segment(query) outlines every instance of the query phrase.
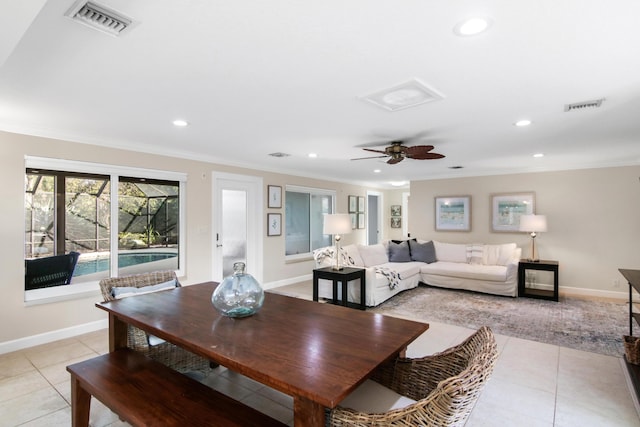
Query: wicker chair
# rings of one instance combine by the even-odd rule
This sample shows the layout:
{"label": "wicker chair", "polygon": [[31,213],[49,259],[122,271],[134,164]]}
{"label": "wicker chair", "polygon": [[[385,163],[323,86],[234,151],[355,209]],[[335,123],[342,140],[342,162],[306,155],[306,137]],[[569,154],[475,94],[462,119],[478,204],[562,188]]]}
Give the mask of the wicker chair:
{"label": "wicker chair", "polygon": [[482,327],[462,343],[440,353],[418,359],[400,358],[377,371],[372,379],[400,394],[416,401],[405,407],[378,414],[359,412],[349,408],[337,407],[328,413],[327,426],[429,426],[436,427],[464,425],[484,385],[491,375],[497,356],[497,350],[494,336],[488,327]]}
{"label": "wicker chair", "polygon": [[[161,343],[150,342],[154,339],[141,330],[129,324],[128,331],[128,346],[133,349],[178,371],[184,373],[199,372],[206,377],[216,365],[203,358],[170,343],[155,339]],[[116,287],[132,287],[139,288],[158,284],[174,280],[177,287],[181,286],[174,271],[159,271],[147,273],[113,278],[102,279],[99,284],[105,302],[115,300],[111,290]]]}

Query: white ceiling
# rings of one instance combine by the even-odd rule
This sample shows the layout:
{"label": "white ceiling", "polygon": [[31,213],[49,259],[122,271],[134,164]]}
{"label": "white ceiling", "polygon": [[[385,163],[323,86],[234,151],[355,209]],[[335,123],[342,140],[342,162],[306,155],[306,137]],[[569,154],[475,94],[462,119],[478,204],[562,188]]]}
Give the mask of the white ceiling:
{"label": "white ceiling", "polygon": [[[217,1],[101,0],[97,1],[134,19],[138,24],[125,35],[114,37],[84,26],[65,16],[75,0],[0,0],[0,130],[178,156],[266,170],[385,187],[394,181],[640,164],[640,3],[636,0],[460,0],[452,1],[325,0]],[[445,99],[394,112],[376,107],[361,97],[415,78],[444,95]],[[361,146],[420,134],[428,137],[410,144],[433,144],[444,160],[406,160],[391,166],[382,159],[349,160],[368,155]],[[452,28],[464,18],[478,15],[491,17],[492,27],[475,37],[457,37]],[[606,98],[601,108],[564,112],[564,104]],[[191,124],[185,128],[173,127],[172,120],[182,117]],[[512,124],[525,117],[534,123],[523,129]],[[268,156],[274,151],[291,154],[283,159]],[[541,151],[544,158],[531,157]]]}

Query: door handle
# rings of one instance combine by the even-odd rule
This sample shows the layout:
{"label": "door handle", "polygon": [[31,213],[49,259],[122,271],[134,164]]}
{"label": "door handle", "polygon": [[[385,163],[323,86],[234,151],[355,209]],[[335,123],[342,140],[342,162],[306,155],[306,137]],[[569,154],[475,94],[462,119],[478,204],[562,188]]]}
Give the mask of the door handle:
{"label": "door handle", "polygon": [[221,247],[224,245],[220,244],[216,244],[216,247]]}

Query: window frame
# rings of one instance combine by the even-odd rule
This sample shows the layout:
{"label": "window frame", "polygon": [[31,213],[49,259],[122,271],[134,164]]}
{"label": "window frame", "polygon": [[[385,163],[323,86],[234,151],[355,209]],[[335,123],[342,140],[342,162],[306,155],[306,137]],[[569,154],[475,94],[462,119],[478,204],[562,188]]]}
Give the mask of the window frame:
{"label": "window frame", "polygon": [[[331,211],[333,214],[336,210],[337,191],[333,190],[309,187],[293,185],[285,185],[285,201],[283,204],[286,208],[286,192],[292,192],[305,193],[311,196],[315,195],[326,196],[331,196]],[[286,253],[286,240],[287,236],[286,223],[286,219],[284,222],[285,246],[285,262],[293,262],[312,259],[313,257],[313,248],[310,252],[288,255]],[[332,242],[333,244],[333,236],[331,236]]]}
{"label": "window frame", "polygon": [[[70,160],[25,156],[24,174],[27,169],[43,169],[67,172],[100,175],[106,175],[110,177],[111,210],[110,235],[110,248],[118,248],[118,191],[119,177],[142,178],[179,182],[179,228],[180,232],[178,242],[180,250],[178,255],[179,269],[175,271],[179,277],[185,275],[186,251],[186,194],[187,174],[179,172],[158,170]],[[76,284],[29,290],[23,290],[25,306],[87,297],[99,294],[98,281],[89,281]],[[110,250],[110,277],[118,277],[117,262],[118,250]]]}

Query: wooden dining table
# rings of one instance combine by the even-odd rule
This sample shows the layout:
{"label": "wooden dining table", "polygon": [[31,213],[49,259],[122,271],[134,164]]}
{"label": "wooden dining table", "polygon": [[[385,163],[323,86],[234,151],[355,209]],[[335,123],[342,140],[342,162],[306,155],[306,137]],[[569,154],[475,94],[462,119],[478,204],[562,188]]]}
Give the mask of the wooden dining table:
{"label": "wooden dining table", "polygon": [[325,408],[334,408],[381,365],[392,360],[402,353],[411,342],[428,329],[428,324],[265,292],[264,306],[253,316],[242,318],[231,318],[221,315],[212,305],[211,296],[218,283],[209,282],[95,304],[109,313],[109,347],[111,351],[127,346],[127,325],[131,324],[145,331],[272,388],[293,397],[294,426],[323,426],[325,421]]}

